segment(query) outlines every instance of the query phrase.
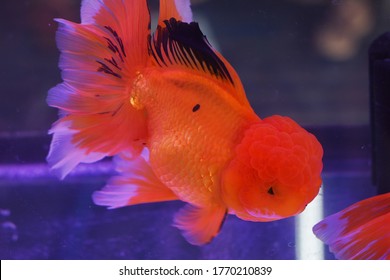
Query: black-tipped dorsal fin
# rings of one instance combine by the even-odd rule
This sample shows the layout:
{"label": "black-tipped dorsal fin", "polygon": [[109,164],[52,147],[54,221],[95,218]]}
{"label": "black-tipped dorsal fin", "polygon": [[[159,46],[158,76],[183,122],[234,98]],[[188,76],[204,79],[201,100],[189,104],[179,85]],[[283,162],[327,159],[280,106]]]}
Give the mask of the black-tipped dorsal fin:
{"label": "black-tipped dorsal fin", "polygon": [[164,21],[165,27],[158,26],[154,36],[149,38],[149,52],[159,66],[163,67],[176,66],[174,65],[185,67],[194,70],[203,72],[203,73],[228,82],[234,86],[234,81],[227,67],[211,46],[201,31],[197,22],[193,22],[189,23],[178,21],[174,18]]}

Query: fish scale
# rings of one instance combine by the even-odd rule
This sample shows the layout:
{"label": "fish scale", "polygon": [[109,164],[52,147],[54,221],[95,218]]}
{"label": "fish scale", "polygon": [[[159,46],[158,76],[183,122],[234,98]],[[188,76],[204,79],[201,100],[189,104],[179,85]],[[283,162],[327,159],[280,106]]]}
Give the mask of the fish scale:
{"label": "fish scale", "polygon": [[[148,127],[150,135],[150,164],[161,181],[174,191],[180,199],[202,207],[219,195],[220,174],[224,165],[232,156],[232,151],[238,139],[237,128],[249,122],[242,113],[233,110],[228,102],[220,96],[213,94],[213,89],[204,85],[203,79],[182,90],[179,83],[173,77],[171,82],[164,79],[167,74],[161,73],[161,75],[153,74],[147,82],[150,89],[160,89],[153,92],[144,92],[144,103],[149,116]],[[192,108],[197,104],[201,105],[197,112],[193,112]],[[224,121],[222,121],[214,116],[223,116]]]}

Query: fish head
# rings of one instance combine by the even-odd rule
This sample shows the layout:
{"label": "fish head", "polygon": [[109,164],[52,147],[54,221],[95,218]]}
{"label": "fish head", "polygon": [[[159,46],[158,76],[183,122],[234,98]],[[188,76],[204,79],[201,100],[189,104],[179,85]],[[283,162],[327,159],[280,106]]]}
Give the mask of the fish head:
{"label": "fish head", "polygon": [[315,136],[308,132],[291,119],[287,117],[277,116],[272,116],[253,124],[245,131],[242,139],[235,149],[235,155],[223,172],[221,194],[223,200],[229,209],[229,212],[244,220],[255,221],[272,221],[296,215],[303,211],[308,203],[312,201],[316,196],[322,183],[321,177],[323,149]]}

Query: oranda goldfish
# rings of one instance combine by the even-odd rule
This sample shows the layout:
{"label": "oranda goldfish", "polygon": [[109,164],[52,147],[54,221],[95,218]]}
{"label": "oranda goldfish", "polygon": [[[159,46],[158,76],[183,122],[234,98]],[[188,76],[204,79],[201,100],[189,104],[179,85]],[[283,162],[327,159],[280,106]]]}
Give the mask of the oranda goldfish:
{"label": "oranda goldfish", "polygon": [[119,175],[110,180],[104,188],[92,196],[96,204],[114,208],[142,203],[181,200],[189,203],[175,216],[174,224],[191,244],[205,244],[218,234],[227,212],[247,221],[272,221],[299,214],[317,194],[321,183],[323,149],[317,139],[288,117],[276,116],[260,119],[250,106],[238,75],[226,59],[211,46],[192,17],[189,0],[160,0],[158,25],[154,33],[150,32],[150,16],[146,0],[83,0],[81,8],[81,25],[58,18],[57,45],[61,52],[59,66],[62,71],[63,82],[49,91],[48,104],[60,109],[60,117],[49,132],[54,134],[47,160],[53,169],[62,179],[78,164],[95,162],[107,156],[116,156]]}
{"label": "oranda goldfish", "polygon": [[313,231],[317,237],[329,245],[330,251],[334,253],[337,258],[342,259],[385,259],[390,260],[390,193],[387,193],[369,198],[356,203],[341,211],[326,218],[318,224],[314,226]]}

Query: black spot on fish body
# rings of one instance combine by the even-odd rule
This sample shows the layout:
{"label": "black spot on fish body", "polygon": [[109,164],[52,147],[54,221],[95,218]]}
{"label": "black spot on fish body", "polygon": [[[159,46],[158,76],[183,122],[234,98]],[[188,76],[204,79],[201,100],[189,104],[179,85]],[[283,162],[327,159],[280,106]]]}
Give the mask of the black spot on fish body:
{"label": "black spot on fish body", "polygon": [[200,104],[196,104],[192,109],[192,112],[195,112],[199,110],[200,108]]}

